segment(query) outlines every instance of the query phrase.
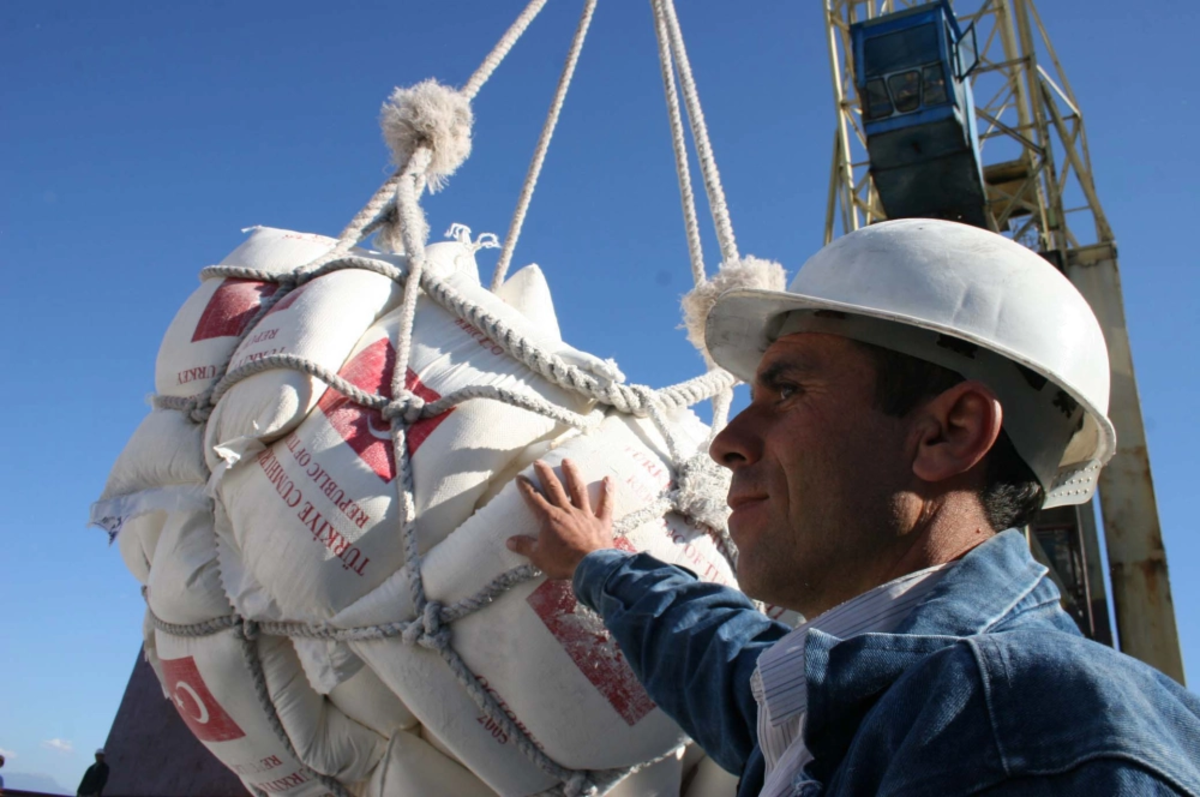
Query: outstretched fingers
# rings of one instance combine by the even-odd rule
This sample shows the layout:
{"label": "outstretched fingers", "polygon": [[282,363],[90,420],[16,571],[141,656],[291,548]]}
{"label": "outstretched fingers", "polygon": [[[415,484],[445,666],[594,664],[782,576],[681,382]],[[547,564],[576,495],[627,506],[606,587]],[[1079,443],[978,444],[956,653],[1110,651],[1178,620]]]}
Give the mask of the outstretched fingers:
{"label": "outstretched fingers", "polygon": [[600,494],[596,511],[596,516],[606,523],[610,523],[613,516],[612,483],[611,477],[606,476],[602,481],[600,487]]}
{"label": "outstretched fingers", "polygon": [[533,537],[525,535],[518,535],[507,539],[506,544],[509,549],[520,555],[531,558],[535,555],[537,548],[537,539]]}
{"label": "outstretched fingers", "polygon": [[572,502],[550,465],[538,459],[534,464],[534,468],[542,487],[544,494],[550,505],[564,509],[572,506]]}
{"label": "outstretched fingers", "polygon": [[522,475],[517,477],[518,491],[527,504],[538,516],[543,517],[549,515],[555,507],[542,495],[528,478]]}
{"label": "outstretched fingers", "polygon": [[584,512],[591,514],[590,504],[587,487],[579,469],[571,459],[563,459],[562,466],[567,489],[571,499],[572,505]]}
{"label": "outstretched fingers", "polygon": [[540,461],[533,465],[543,489],[539,491],[531,479],[518,476],[518,491],[537,518],[538,536],[518,535],[506,539],[507,547],[515,553],[525,556],[550,579],[570,579],[583,558],[594,551],[613,547],[612,518],[613,510],[612,481],[606,478],[601,485],[600,496],[593,513],[581,470],[571,460],[563,460],[563,481],[558,479],[549,465]]}

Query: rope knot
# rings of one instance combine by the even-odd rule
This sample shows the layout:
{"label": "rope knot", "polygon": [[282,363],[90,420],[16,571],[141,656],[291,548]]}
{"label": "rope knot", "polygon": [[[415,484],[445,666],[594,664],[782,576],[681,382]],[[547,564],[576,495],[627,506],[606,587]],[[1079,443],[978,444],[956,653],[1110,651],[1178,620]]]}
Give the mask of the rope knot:
{"label": "rope knot", "polygon": [[390,421],[398,418],[411,425],[422,418],[426,403],[423,398],[409,391],[405,391],[402,395],[385,405],[381,410],[384,417]]}
{"label": "rope knot", "polygon": [[681,302],[688,339],[699,350],[710,365],[714,363],[707,347],[706,328],[708,318],[721,295],[732,290],[760,290],[783,291],[786,285],[786,277],[783,268],[777,263],[747,255],[742,258],[723,262],[713,279],[700,282],[689,292],[683,296]]}
{"label": "rope knot", "polygon": [[213,411],[212,406],[197,406],[193,405],[186,413],[187,417],[194,422],[200,424],[206,424]]}
{"label": "rope knot", "polygon": [[716,529],[724,528],[727,522],[729,511],[725,501],[729,484],[728,472],[720,468],[704,453],[699,453],[680,466],[676,489],[671,492],[669,496],[678,511],[701,524]]}
{"label": "rope knot", "polygon": [[430,191],[435,193],[470,155],[473,115],[468,98],[463,93],[430,79],[409,88],[396,88],[382,108],[380,120],[385,140],[391,149],[396,164],[402,168],[419,148],[428,148],[431,156],[428,164],[422,170],[428,179]]}
{"label": "rope knot", "polygon": [[442,625],[443,605],[436,601],[428,601],[425,605],[420,618],[412,620],[402,633],[401,638],[403,642],[410,645],[417,644],[432,650],[444,650],[449,647],[450,629]]}
{"label": "rope knot", "polygon": [[255,641],[259,635],[259,624],[252,620],[241,618],[236,624],[237,629],[239,634],[248,641]]}
{"label": "rope knot", "polygon": [[589,779],[586,772],[578,771],[572,774],[566,781],[564,785],[564,794],[568,797],[591,797],[599,792],[597,788]]}
{"label": "rope knot", "polygon": [[626,394],[628,398],[629,412],[635,416],[644,418],[650,415],[651,409],[657,400],[657,391],[645,385],[628,385]]}

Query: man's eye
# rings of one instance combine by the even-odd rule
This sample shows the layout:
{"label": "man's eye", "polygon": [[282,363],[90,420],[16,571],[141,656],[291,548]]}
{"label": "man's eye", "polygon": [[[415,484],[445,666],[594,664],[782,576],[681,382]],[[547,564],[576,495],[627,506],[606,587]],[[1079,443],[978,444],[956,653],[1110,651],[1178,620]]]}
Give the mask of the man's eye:
{"label": "man's eye", "polygon": [[794,385],[782,384],[777,386],[776,391],[780,400],[786,400],[792,397],[798,392],[798,388]]}

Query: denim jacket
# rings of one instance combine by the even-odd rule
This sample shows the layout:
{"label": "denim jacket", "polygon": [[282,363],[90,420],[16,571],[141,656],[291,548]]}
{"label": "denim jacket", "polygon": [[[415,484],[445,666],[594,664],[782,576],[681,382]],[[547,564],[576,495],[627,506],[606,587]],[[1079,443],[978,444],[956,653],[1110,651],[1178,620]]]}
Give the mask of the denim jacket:
{"label": "denim jacket", "polygon": [[[809,705],[804,741],[815,757],[796,782],[797,795],[1115,795],[1200,795],[1200,699],[1157,671],[1125,655],[1084,639],[1059,605],[1059,591],[1031,556],[1021,533],[1010,529],[972,550],[949,571],[894,633],[865,634],[844,640],[811,630],[805,647]],[[666,565],[647,555],[608,550],[589,554],[574,574],[577,598],[600,614],[652,698],[723,768],[741,776],[738,797],[757,795],[763,784],[764,760],[756,738],[757,705],[748,686],[759,655],[791,629],[764,616],[741,593],[701,581],[683,568]]]}

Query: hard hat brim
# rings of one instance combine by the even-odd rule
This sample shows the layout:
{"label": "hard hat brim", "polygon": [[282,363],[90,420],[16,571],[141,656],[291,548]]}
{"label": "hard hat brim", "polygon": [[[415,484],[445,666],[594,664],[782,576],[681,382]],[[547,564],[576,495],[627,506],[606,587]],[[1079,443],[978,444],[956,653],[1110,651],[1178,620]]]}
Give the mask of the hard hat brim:
{"label": "hard hat brim", "polygon": [[708,351],[714,361],[743,381],[752,383],[764,352],[777,337],[784,318],[791,313],[824,311],[862,317],[930,331],[978,345],[1044,377],[1065,392],[1085,409],[1084,425],[1070,442],[1054,477],[1043,480],[1047,495],[1043,507],[1087,502],[1094,492],[1100,469],[1114,454],[1116,441],[1115,431],[1103,408],[1094,407],[1081,390],[1050,373],[1043,364],[1032,361],[998,342],[919,318],[902,314],[883,312],[875,308],[784,291],[753,289],[735,289],[720,295],[707,319],[705,334]]}

